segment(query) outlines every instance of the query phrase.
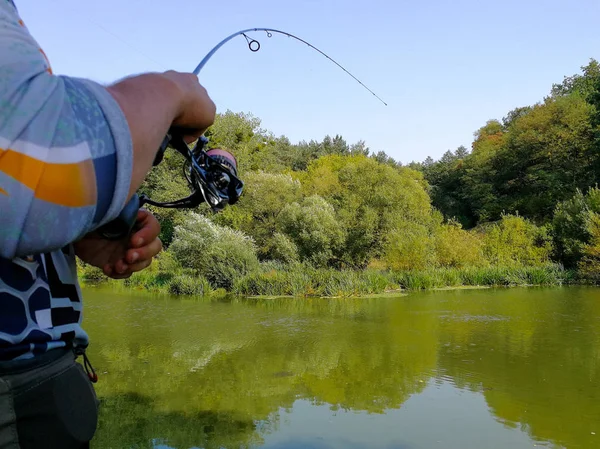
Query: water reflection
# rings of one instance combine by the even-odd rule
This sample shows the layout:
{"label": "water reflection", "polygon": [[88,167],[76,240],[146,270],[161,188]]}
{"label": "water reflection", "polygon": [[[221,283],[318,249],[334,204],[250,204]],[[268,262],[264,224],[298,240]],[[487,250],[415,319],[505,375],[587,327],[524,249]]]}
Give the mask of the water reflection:
{"label": "water reflection", "polygon": [[445,448],[516,448],[553,443],[558,447],[600,447],[600,410],[599,399],[600,295],[595,289],[577,288],[435,292],[391,299],[310,300],[236,300],[228,303],[118,295],[113,292],[86,291],[86,326],[93,342],[89,352],[101,378],[98,388],[103,410],[94,448],[239,448],[262,447],[270,449],[364,447],[390,449],[428,448],[441,444]]}

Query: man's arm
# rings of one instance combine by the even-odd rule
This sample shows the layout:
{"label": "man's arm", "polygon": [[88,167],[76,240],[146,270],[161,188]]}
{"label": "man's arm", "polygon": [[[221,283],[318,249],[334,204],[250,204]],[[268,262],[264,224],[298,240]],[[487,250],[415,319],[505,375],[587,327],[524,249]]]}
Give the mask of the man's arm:
{"label": "man's arm", "polygon": [[149,171],[157,149],[171,124],[186,128],[193,137],[202,133],[214,120],[214,105],[194,75],[171,72],[143,75],[126,79],[107,88],[91,81],[53,75],[42,51],[23,25],[11,4],[0,0],[0,257],[9,258],[58,249],[80,238],[99,226],[115,218]]}

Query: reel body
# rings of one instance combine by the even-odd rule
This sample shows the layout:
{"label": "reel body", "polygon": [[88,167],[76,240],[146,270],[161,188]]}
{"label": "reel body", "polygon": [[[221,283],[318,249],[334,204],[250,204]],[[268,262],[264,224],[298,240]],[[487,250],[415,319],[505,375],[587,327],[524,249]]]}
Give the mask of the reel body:
{"label": "reel body", "polygon": [[145,204],[166,208],[188,209],[195,208],[206,202],[215,213],[219,212],[229,205],[235,204],[243,192],[244,183],[237,175],[237,162],[234,156],[225,150],[215,149],[206,150],[208,139],[202,136],[191,149],[180,134],[169,133],[163,141],[155,158],[153,166],[160,164],[168,147],[171,147],[183,155],[185,159],[183,170],[191,192],[189,196],[172,202],[157,202],[144,195],[134,195],[121,212],[117,218],[97,229],[100,236],[107,239],[114,240],[122,239],[130,234],[135,224],[138,210]]}

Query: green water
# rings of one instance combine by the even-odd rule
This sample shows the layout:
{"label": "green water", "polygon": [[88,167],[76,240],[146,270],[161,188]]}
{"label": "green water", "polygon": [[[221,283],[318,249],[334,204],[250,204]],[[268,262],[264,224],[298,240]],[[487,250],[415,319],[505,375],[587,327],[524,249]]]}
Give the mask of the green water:
{"label": "green water", "polygon": [[92,340],[89,355],[101,378],[96,388],[102,401],[100,423],[92,448],[155,448],[380,449],[473,449],[550,447],[600,448],[600,289],[588,288],[523,289],[445,291],[375,299],[302,299],[213,301],[170,298],[84,289],[86,328]]}

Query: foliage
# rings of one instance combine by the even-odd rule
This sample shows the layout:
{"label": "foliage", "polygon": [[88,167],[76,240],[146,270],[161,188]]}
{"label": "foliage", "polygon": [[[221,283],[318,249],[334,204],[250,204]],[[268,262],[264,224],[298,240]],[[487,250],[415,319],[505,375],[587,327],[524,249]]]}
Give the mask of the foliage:
{"label": "foliage", "polygon": [[[207,133],[211,147],[225,148],[235,154],[246,189],[239,202],[214,215],[205,204],[196,211],[155,209],[161,225],[161,238],[167,250],[161,262],[121,283],[126,286],[180,294],[206,295],[216,289],[241,292],[265,292],[298,295],[350,295],[393,288],[384,272],[407,273],[406,285],[469,285],[474,280],[463,277],[464,273],[479,273],[474,277],[485,285],[509,285],[546,279],[543,267],[552,262],[571,268],[579,267],[581,276],[593,278],[596,265],[595,214],[600,214],[600,190],[595,186],[600,174],[600,65],[593,59],[582,71],[553,86],[550,95],[537,104],[513,108],[500,120],[490,119],[474,133],[472,145],[446,151],[437,162],[430,158],[404,166],[381,150],[372,153],[362,140],[351,144],[338,134],[327,135],[322,139],[293,143],[285,136],[276,136],[261,127],[261,120],[249,113],[224,112]],[[140,191],[161,202],[187,195],[188,188],[181,171],[181,156],[171,150],[146,179]],[[81,277],[87,284],[104,282],[102,272],[81,264]],[[362,273],[375,273],[377,288],[367,287]],[[531,277],[521,270],[527,267],[540,275]]]}
{"label": "foliage", "polygon": [[345,236],[340,224],[337,220],[333,206],[320,196],[314,195],[304,199],[301,203],[294,202],[285,206],[277,218],[277,224],[280,231],[287,236],[294,243],[298,253],[302,259],[310,262],[316,266],[327,266],[335,263],[335,257],[339,252]]}
{"label": "foliage", "polygon": [[471,154],[458,156],[448,151],[439,161],[428,160],[421,168],[431,186],[433,205],[441,210],[448,219],[454,217],[467,226],[471,227],[484,222],[498,220],[503,213],[517,213],[537,221],[547,221],[551,219],[556,203],[566,200],[579,189],[584,190],[597,182],[600,165],[600,125],[598,104],[600,106],[600,65],[593,59],[582,69],[583,73],[566,78],[562,84],[554,85],[551,95],[535,105],[516,108],[501,121],[491,120],[476,133]]}
{"label": "foliage", "polygon": [[534,266],[548,263],[552,249],[551,237],[546,227],[538,227],[523,217],[510,215],[503,215],[500,221],[489,226],[484,235],[484,254],[491,264],[498,266],[512,266],[517,265]]}
{"label": "foliage", "polygon": [[[225,209],[222,213],[212,218],[216,223],[238,230],[252,237],[257,246],[258,256],[262,259],[277,258],[272,254],[273,246],[272,237],[278,231],[277,218],[285,206],[301,199],[301,183],[288,174],[275,174],[262,171],[244,173],[245,189],[244,194],[236,205]],[[288,252],[293,250],[288,248]]]}
{"label": "foliage", "polygon": [[589,211],[586,218],[585,223],[586,229],[590,237],[589,242],[582,246],[582,257],[579,263],[579,271],[582,276],[587,279],[596,282],[600,281],[600,214]]}
{"label": "foliage", "polygon": [[589,219],[590,213],[600,213],[600,189],[594,187],[589,189],[585,195],[578,189],[574,196],[569,200],[559,203],[555,210],[552,222],[555,246],[555,258],[561,261],[568,267],[575,267],[580,260],[583,254],[583,248],[589,242],[591,237],[589,226]]}
{"label": "foliage", "polygon": [[486,261],[483,250],[483,241],[482,236],[478,233],[465,231],[457,221],[451,221],[446,224],[441,225],[437,232],[434,241],[437,265],[444,267],[448,267],[461,268],[471,266],[481,266],[486,265]]}
{"label": "foliage", "polygon": [[236,280],[233,291],[237,294],[248,296],[286,296],[309,297],[314,296],[345,297],[394,292],[400,289],[411,290],[468,286],[513,286],[536,285],[561,285],[568,275],[560,266],[553,264],[526,267],[522,266],[499,266],[456,268],[432,268],[420,270],[385,271],[371,269],[362,271],[347,270],[315,269],[307,265],[297,264],[278,269],[268,268],[247,275]]}
{"label": "foliage", "polygon": [[196,213],[190,213],[181,225],[176,227],[174,240],[169,250],[183,267],[194,269],[199,275],[203,276],[216,288],[222,287],[227,289],[232,287],[234,281],[238,276],[242,276],[256,268],[258,264],[255,245],[253,239],[238,231],[215,224],[205,217]]}
{"label": "foliage", "polygon": [[424,225],[415,225],[409,222],[399,222],[397,227],[387,235],[387,242],[382,259],[388,267],[394,270],[421,269],[431,266],[435,263],[435,255],[434,240],[430,234],[430,230]]}
{"label": "foliage", "polygon": [[270,240],[267,241],[265,249],[266,258],[269,260],[277,261],[285,263],[294,263],[299,261],[298,249],[295,243],[286,235],[279,232],[275,232]]}
{"label": "foliage", "polygon": [[561,285],[564,281],[566,275],[562,267],[550,264],[531,267],[517,266],[500,266],[457,268],[444,268],[406,271],[395,274],[395,278],[401,288],[409,290],[420,290],[438,288],[468,286],[504,286],[549,285]]}
{"label": "foliage", "polygon": [[409,168],[395,168],[362,155],[344,156],[334,155],[323,157],[310,164],[306,173],[300,177],[305,195],[319,195],[333,205],[340,223],[345,232],[345,239],[340,260],[343,265],[356,268],[365,268],[373,258],[380,257],[384,252],[388,237],[397,227],[399,223],[416,228],[430,224],[431,208],[429,198],[418,174]]}

